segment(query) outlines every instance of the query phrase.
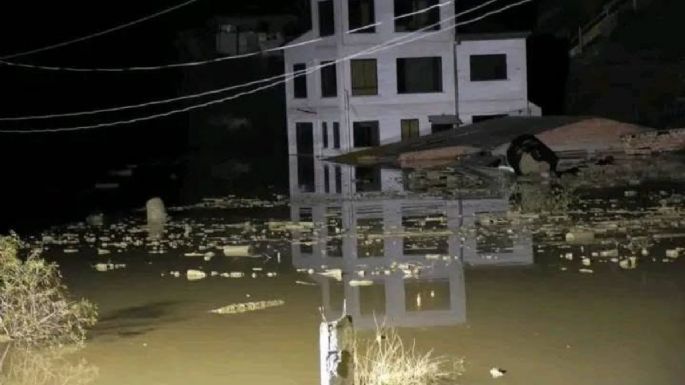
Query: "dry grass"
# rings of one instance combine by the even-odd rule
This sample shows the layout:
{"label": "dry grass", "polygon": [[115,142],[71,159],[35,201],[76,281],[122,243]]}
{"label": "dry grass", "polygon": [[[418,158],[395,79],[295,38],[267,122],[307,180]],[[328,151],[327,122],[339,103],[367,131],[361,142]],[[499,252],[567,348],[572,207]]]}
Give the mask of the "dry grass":
{"label": "dry grass", "polygon": [[431,385],[448,383],[453,384],[464,371],[463,360],[444,357],[434,356],[432,352],[420,353],[416,351],[414,343],[407,347],[394,329],[378,326],[374,339],[366,342],[366,346],[355,346],[355,385]]}
{"label": "dry grass", "polygon": [[98,377],[98,369],[84,360],[71,360],[68,356],[71,351],[63,349],[46,349],[38,351],[25,347],[11,347],[7,345],[0,353],[0,384],[7,385],[84,385],[92,383]]}
{"label": "dry grass", "polygon": [[16,256],[21,243],[17,237],[0,237],[0,290],[0,335],[6,339],[29,345],[57,345],[84,342],[87,328],[95,324],[98,312],[93,304],[85,300],[70,301],[67,288],[62,284],[62,278],[56,264],[48,263],[39,257],[37,252],[32,252],[24,262]]}

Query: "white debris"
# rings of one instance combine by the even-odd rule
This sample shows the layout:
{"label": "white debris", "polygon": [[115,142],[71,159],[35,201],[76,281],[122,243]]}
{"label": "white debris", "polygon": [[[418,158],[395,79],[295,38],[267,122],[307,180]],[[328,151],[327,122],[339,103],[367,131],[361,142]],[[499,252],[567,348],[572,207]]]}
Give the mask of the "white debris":
{"label": "white debris", "polygon": [[578,270],[580,271],[578,272],[586,274],[591,274],[595,272],[591,269],[588,269],[582,268]]}
{"label": "white debris", "polygon": [[573,230],[566,234],[565,238],[566,242],[571,243],[590,243],[594,241],[595,237],[594,232],[587,230],[581,230],[577,229]]}
{"label": "white debris", "polygon": [[365,286],[369,286],[373,285],[373,281],[369,280],[351,280],[349,283],[350,286],[355,287]]}
{"label": "white debris", "polygon": [[340,269],[328,269],[324,271],[317,274],[319,274],[323,276],[333,278],[337,280],[337,281],[341,281],[342,279],[342,270]]}
{"label": "white debris", "polygon": [[677,248],[673,249],[667,249],[666,252],[666,257],[675,259],[679,257],[680,249],[681,248]]}
{"label": "white debris", "polygon": [[585,266],[590,266],[591,264],[591,260],[589,258],[583,257],[582,260],[582,264]]}
{"label": "white debris", "polygon": [[507,371],[499,368],[491,368],[489,372],[492,377],[492,378],[496,379],[504,376],[506,372]]}
{"label": "white debris", "polygon": [[207,276],[205,272],[198,270],[189,269],[186,273],[186,276],[189,281],[192,281],[204,279]]}
{"label": "white debris", "polygon": [[600,257],[606,258],[613,257],[618,257],[618,249],[614,249],[610,250],[605,250],[600,252]]}
{"label": "white debris", "polygon": [[210,251],[210,252],[205,253],[203,256],[204,261],[210,261],[215,255],[215,253]]}
{"label": "white debris", "polygon": [[107,255],[111,253],[111,251],[110,250],[98,248],[97,253],[99,255]]}
{"label": "white debris", "polygon": [[223,247],[223,252],[225,256],[230,257],[248,257],[252,256],[252,249],[250,245],[229,245]]}
{"label": "white debris", "polygon": [[317,286],[317,284],[312,282],[298,280],[294,282],[299,285],[312,286]]}

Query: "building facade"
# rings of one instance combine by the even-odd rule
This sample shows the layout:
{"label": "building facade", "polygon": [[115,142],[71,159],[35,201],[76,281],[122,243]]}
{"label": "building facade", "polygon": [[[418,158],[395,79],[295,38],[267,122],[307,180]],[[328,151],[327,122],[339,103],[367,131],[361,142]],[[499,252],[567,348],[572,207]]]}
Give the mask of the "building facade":
{"label": "building facade", "polygon": [[[539,115],[541,111],[527,100],[526,36],[521,34],[460,35],[450,28],[455,12],[454,1],[438,7],[438,0],[315,0],[311,2],[312,29],[291,43],[303,43],[313,39],[321,40],[285,50],[285,72],[312,70],[286,84],[286,95],[289,154],[331,156],[357,149],[390,143],[501,115]],[[398,43],[390,48],[379,46],[388,42]],[[330,63],[347,56],[354,56],[349,60]],[[417,40],[403,44],[403,37]],[[328,64],[319,70],[311,69]],[[406,17],[396,17],[416,13]]]}

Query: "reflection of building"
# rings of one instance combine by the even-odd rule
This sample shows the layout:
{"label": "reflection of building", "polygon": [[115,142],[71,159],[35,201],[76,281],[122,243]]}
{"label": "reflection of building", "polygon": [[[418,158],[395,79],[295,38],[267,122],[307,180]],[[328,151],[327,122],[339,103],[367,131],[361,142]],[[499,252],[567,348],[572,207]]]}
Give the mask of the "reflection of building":
{"label": "reflection of building", "polygon": [[[398,193],[392,194],[357,195],[359,184],[368,187],[370,183],[354,180],[359,172],[348,166],[329,164],[316,160],[313,168],[329,167],[335,176],[328,181],[336,187],[326,189],[323,178],[312,184],[311,191],[300,192],[297,167],[291,171],[292,192],[291,217],[294,222],[314,222],[313,230],[295,232],[292,253],[293,264],[298,268],[321,270],[322,266],[341,269],[343,273],[343,281],[322,277],[317,277],[322,289],[324,310],[331,319],[339,317],[345,299],[347,310],[361,327],[373,326],[375,316],[395,326],[420,326],[453,324],[466,321],[463,265],[532,264],[531,237],[521,236],[512,243],[491,247],[484,237],[462,237],[458,231],[466,225],[474,225],[480,213],[501,213],[508,209],[508,200],[500,198],[450,200],[409,196],[403,189],[401,172],[390,170],[367,172],[375,175],[374,190]],[[348,283],[353,279],[368,279],[374,282],[371,287],[353,287]],[[405,274],[402,270],[419,269],[419,274]],[[364,270],[363,278],[358,274]]]}
{"label": "reflection of building", "polygon": [[456,34],[448,29],[454,22],[456,1],[439,4],[439,0],[311,0],[312,29],[292,42],[299,43],[319,38],[318,42],[289,49],[285,53],[286,72],[301,71],[344,57],[369,50],[391,40],[417,37],[409,33],[434,32],[443,28],[445,33],[433,33],[419,40],[376,52],[365,54],[299,77],[286,85],[289,153],[327,155],[388,143],[453,128],[457,125],[505,115],[518,116],[540,115],[540,109],[528,101],[526,49],[526,35],[521,33],[475,34]]}

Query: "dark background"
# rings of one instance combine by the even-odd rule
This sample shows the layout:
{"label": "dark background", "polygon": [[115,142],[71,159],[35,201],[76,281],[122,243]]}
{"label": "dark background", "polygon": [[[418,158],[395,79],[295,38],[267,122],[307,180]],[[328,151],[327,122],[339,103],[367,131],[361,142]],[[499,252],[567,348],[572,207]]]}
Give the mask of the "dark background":
{"label": "dark background", "polygon": [[[150,196],[160,196],[169,204],[191,202],[203,196],[233,191],[254,193],[283,192],[287,186],[287,164],[283,87],[204,109],[143,123],[70,133],[21,135],[0,133],[0,160],[3,166],[0,178],[0,230],[38,228],[47,224],[82,218],[95,211],[109,212],[142,206]],[[532,3],[459,29],[463,33],[531,31],[528,43],[529,99],[542,107],[545,114],[590,114],[665,128],[685,121],[685,106],[673,105],[674,101],[685,100],[685,53],[676,36],[685,35],[685,25],[680,21],[685,5],[681,0],[639,0],[646,5],[638,11],[621,17],[618,29],[578,59],[568,60],[568,42],[579,26],[599,13],[605,0],[537,0]],[[193,68],[134,73],[65,73],[0,66],[0,116],[36,115],[85,110],[132,104],[218,88],[282,73],[282,62],[277,59],[234,61]],[[85,67],[142,66],[212,58],[218,54],[212,49],[213,34],[208,22],[216,15],[288,13],[301,18],[289,31],[292,37],[308,28],[307,0],[253,0],[247,1],[201,0],[195,3],[139,25],[73,45],[11,60],[46,65]],[[97,32],[183,2],[167,0],[125,1],[102,0],[97,2],[76,0],[64,2],[0,2],[0,57]],[[0,122],[0,129],[66,127],[132,118],[188,105],[180,104],[86,117],[26,122]],[[250,119],[250,129],[227,132],[207,124],[217,115]],[[108,171],[136,164],[134,176],[123,180],[110,177]],[[96,182],[120,182],[123,188],[104,192],[92,188]],[[458,0],[458,11],[480,4],[481,0]],[[218,184],[213,177],[217,164],[228,175]],[[481,11],[485,12],[514,1],[505,0]]]}

